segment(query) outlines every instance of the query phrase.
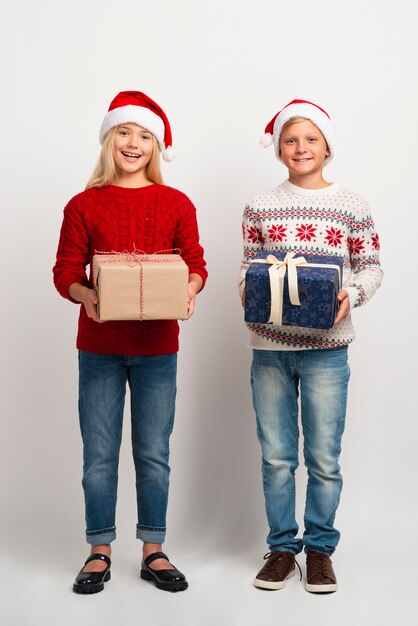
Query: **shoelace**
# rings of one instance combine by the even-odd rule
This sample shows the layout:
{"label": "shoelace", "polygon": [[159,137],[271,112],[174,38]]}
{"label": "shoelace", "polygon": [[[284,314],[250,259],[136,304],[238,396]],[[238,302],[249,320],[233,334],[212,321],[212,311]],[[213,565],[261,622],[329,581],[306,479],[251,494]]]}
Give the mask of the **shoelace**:
{"label": "shoelace", "polygon": [[309,552],[310,575],[310,579],[317,576],[317,575],[321,575],[330,580],[334,582],[329,572],[329,564],[330,562],[326,555],[319,553]]}
{"label": "shoelace", "polygon": [[291,558],[286,552],[269,552],[264,555],[263,560],[270,560],[266,565],[268,571],[272,571],[280,576],[282,575],[281,568],[287,565],[287,561],[290,560],[295,563],[299,570],[300,574],[300,582],[302,579],[302,573],[301,568],[299,564],[296,560]]}

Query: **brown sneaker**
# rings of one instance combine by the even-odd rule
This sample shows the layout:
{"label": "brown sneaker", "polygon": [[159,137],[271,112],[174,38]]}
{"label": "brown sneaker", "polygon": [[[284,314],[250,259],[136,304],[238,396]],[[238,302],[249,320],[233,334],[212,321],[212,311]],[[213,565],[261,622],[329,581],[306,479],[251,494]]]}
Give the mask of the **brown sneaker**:
{"label": "brown sneaker", "polygon": [[295,562],[298,566],[294,553],[279,551],[268,553],[263,557],[267,561],[256,577],[253,584],[257,587],[265,589],[276,590],[280,589],[286,586],[287,580],[294,576],[295,570]]}
{"label": "brown sneaker", "polygon": [[331,558],[325,554],[313,551],[307,553],[307,572],[306,591],[314,593],[328,593],[337,591],[338,586],[336,576],[332,566]]}

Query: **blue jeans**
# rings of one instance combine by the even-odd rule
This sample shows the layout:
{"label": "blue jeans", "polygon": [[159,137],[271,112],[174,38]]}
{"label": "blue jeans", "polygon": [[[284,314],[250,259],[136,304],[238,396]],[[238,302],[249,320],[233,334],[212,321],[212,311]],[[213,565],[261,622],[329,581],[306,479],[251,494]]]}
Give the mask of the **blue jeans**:
{"label": "blue jeans", "polygon": [[117,496],[118,466],[126,386],[127,381],[131,392],[132,446],[136,477],[137,511],[138,516],[137,538],[151,543],[163,543],[165,538],[169,479],[169,439],[173,426],[175,407],[177,354],[132,357],[119,355],[106,355],[79,351],[79,411],[81,432],[83,441],[83,481],[86,515],[86,536],[88,544],[97,545],[110,543],[116,537],[115,514]]}
{"label": "blue jeans", "polygon": [[[286,551],[297,554],[304,548],[306,552],[314,550],[329,555],[333,553],[340,537],[339,531],[333,527],[342,487],[339,459],[345,419],[348,382],[350,374],[347,358],[347,347],[324,350],[278,351],[253,350],[251,377],[253,400],[257,421],[257,432],[262,450],[262,474],[267,516],[270,530],[267,540],[271,551]],[[298,526],[295,517],[295,472],[298,466],[298,404],[299,388],[300,392],[301,420],[304,439],[304,456],[308,477],[304,521],[305,528],[302,540],[297,538]]]}

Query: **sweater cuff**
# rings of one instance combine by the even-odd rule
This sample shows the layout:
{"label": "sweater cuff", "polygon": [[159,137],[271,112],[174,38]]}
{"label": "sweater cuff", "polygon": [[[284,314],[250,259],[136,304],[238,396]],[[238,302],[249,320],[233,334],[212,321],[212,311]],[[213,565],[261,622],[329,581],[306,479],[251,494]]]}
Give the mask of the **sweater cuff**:
{"label": "sweater cuff", "polygon": [[202,279],[202,286],[199,293],[204,289],[208,274],[206,270],[199,268],[189,267],[188,269],[189,275],[193,273],[199,275]]}
{"label": "sweater cuff", "polygon": [[361,299],[362,294],[361,294],[360,290],[356,287],[352,286],[353,287],[349,287],[345,288],[348,294],[350,306],[350,311],[358,305]]}
{"label": "sweater cuff", "polygon": [[69,289],[72,284],[77,283],[84,285],[82,286],[90,287],[85,282],[80,280],[80,277],[73,277],[75,276],[66,278],[61,277],[60,281],[56,285],[57,289],[61,296],[73,303],[79,305],[82,303],[76,300],[71,297],[69,293]]}

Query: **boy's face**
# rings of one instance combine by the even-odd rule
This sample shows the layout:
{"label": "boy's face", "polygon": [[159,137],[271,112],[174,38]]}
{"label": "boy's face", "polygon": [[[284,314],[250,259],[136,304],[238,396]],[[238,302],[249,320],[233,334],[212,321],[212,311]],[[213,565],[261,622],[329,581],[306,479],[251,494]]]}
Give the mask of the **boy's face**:
{"label": "boy's face", "polygon": [[322,176],[322,171],[324,160],[330,153],[325,140],[319,129],[311,122],[307,120],[300,120],[290,124],[282,131],[279,142],[280,154],[282,160],[288,169],[290,175],[296,177],[318,175]]}

